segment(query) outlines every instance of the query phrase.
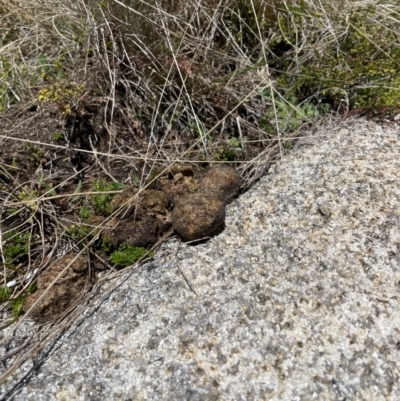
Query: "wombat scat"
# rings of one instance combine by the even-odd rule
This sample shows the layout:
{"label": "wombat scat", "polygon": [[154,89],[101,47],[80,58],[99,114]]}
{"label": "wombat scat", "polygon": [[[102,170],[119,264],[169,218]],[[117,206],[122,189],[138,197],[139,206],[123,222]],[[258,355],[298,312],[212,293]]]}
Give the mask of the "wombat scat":
{"label": "wombat scat", "polygon": [[241,178],[239,174],[234,168],[227,165],[218,165],[210,167],[206,172],[196,166],[172,166],[168,176],[161,178],[159,187],[155,190],[145,190],[137,196],[137,192],[127,191],[115,197],[113,203],[113,210],[125,205],[126,209],[121,218],[119,225],[115,228],[113,238],[113,246],[117,247],[122,243],[134,246],[151,246],[166,234],[171,227],[186,241],[190,241],[213,236],[217,234],[223,230],[225,221],[225,206],[229,203],[238,195],[241,184]]}
{"label": "wombat scat", "polygon": [[217,234],[223,230],[225,223],[225,204],[218,199],[199,193],[195,193],[187,198],[179,200],[176,204],[172,214],[172,223],[175,230],[184,240],[190,241],[213,236]]}
{"label": "wombat scat", "polygon": [[241,178],[238,172],[232,167],[225,165],[218,165],[209,169],[196,192],[185,197],[179,198],[172,213],[172,224],[176,232],[185,240],[190,241],[213,236],[217,234],[223,230],[225,225],[225,205],[229,203],[238,195],[241,184]]}
{"label": "wombat scat", "polygon": [[214,196],[225,204],[229,204],[238,195],[241,184],[241,178],[236,169],[226,165],[218,165],[210,168],[207,174],[201,182],[201,190],[211,196]]}

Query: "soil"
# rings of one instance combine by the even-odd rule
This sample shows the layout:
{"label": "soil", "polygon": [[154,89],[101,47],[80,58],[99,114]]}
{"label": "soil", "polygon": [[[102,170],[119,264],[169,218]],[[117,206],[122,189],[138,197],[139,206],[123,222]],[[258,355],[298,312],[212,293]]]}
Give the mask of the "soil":
{"label": "soil", "polygon": [[[178,166],[175,174],[171,173],[168,180],[164,180],[163,185],[157,190],[146,190],[139,196],[131,189],[126,190],[114,198],[113,203],[114,211],[123,210],[121,217],[114,219],[105,226],[104,234],[112,238],[112,245],[115,250],[122,244],[145,247],[149,248],[158,242],[171,228],[186,241],[191,241],[210,238],[222,231],[225,225],[225,205],[239,194],[240,182],[240,177],[234,169],[228,166],[218,166],[210,168],[203,179],[196,178],[194,171],[186,167]],[[74,251],[61,258],[40,275],[37,282],[38,290],[27,298],[22,309],[26,312],[42,296],[41,300],[31,313],[31,317],[40,322],[56,319],[61,316],[76,304],[80,296],[90,289],[92,283],[89,279],[88,262],[87,257],[79,256]],[[104,218],[100,216],[93,216],[85,222],[89,227],[101,226]],[[71,265],[59,280],[53,283],[58,274],[72,261]],[[50,285],[52,287],[44,294]]]}
{"label": "soil", "polygon": [[[23,309],[26,313],[39,299],[38,305],[31,311],[31,317],[40,322],[44,322],[56,319],[78,304],[81,297],[85,292],[91,288],[91,283],[89,279],[87,258],[74,252],[73,252],[59,259],[56,263],[52,265],[44,272],[39,277],[37,281],[37,291],[27,298],[23,305]],[[57,277],[70,263],[70,266],[60,278],[58,281],[54,281]],[[46,295],[44,293],[48,289]]]}
{"label": "soil", "polygon": [[[180,144],[181,148],[166,144],[162,151],[166,153],[165,163],[148,163],[144,157],[131,158],[132,155],[147,155],[150,159],[159,153],[155,146],[148,146],[144,127],[137,121],[136,132],[126,129],[123,123],[115,127],[119,134],[112,137],[101,123],[105,110],[101,99],[89,99],[82,108],[67,116],[62,114],[55,104],[38,102],[26,107],[14,106],[0,115],[0,228],[3,233],[12,230],[33,233],[28,254],[20,255],[14,261],[20,268],[37,269],[37,292],[27,296],[23,309],[27,311],[44,292],[61,271],[75,256],[77,247],[84,248],[85,244],[65,235],[70,225],[85,226],[100,236],[111,238],[110,250],[92,247],[85,257],[79,256],[58,283],[54,284],[30,315],[39,322],[57,318],[71,308],[90,288],[88,261],[94,270],[92,276],[95,282],[97,271],[110,267],[109,252],[123,244],[150,248],[172,230],[186,241],[193,241],[213,236],[224,229],[225,206],[237,196],[240,189],[245,189],[236,170],[227,165],[183,164],[166,165],[168,160],[174,160],[177,153],[183,153],[194,141],[189,130],[171,138]],[[86,219],[80,216],[80,210],[90,196],[71,196],[75,193],[93,192],[93,184],[98,178],[110,183],[110,176],[115,181],[127,184],[126,189],[114,196],[111,207],[116,217],[106,222],[106,215],[95,215]],[[42,262],[55,245],[57,239],[57,253],[69,248],[68,254],[59,257],[54,265],[43,271]],[[397,118],[398,110],[386,109],[375,115],[366,115],[372,119],[386,122]],[[147,189],[141,192],[127,177],[137,176]],[[43,195],[52,199],[34,203],[30,194],[39,197]],[[9,269],[7,280],[19,279],[16,270]],[[260,149],[254,149],[246,155],[259,154]]]}

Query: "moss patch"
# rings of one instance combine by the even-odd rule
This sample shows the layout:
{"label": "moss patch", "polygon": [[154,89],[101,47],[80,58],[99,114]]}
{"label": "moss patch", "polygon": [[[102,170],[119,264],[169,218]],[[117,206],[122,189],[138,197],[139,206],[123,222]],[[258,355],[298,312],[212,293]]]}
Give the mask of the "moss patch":
{"label": "moss patch", "polygon": [[110,255],[110,259],[112,263],[113,263],[119,267],[126,267],[133,264],[141,258],[146,255],[150,257],[153,256],[154,252],[142,247],[134,247],[126,244],[122,244],[119,248]]}

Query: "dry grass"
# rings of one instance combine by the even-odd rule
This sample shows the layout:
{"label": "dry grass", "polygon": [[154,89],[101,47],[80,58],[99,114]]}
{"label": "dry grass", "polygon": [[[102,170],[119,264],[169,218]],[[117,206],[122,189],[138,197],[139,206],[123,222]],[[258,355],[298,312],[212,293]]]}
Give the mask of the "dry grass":
{"label": "dry grass", "polygon": [[[157,1],[110,1],[76,0],[68,3],[58,0],[0,0],[0,111],[4,112],[0,124],[0,252],[2,260],[1,291],[2,326],[19,325],[29,317],[29,311],[21,316],[21,305],[39,276],[66,254],[74,252],[91,260],[100,258],[112,276],[120,274],[95,246],[110,220],[124,211],[124,206],[103,218],[102,223],[78,238],[70,236],[71,215],[79,215],[84,207],[93,208],[92,197],[117,192],[92,190],[100,178],[105,182],[138,187],[137,195],[154,184],[176,163],[203,165],[228,162],[237,165],[247,189],[263,175],[270,164],[288,150],[302,133],[336,113],[345,113],[354,107],[391,106],[398,104],[400,51],[399,30],[400,17],[395,1],[299,0]],[[80,306],[75,305],[61,318],[36,327],[25,336],[24,346],[3,356],[4,378],[72,321]],[[93,269],[91,278],[98,289],[101,281]],[[12,344],[12,331],[8,331],[2,343]],[[71,266],[71,261],[53,281],[59,280]],[[90,295],[82,294],[81,303]]]}

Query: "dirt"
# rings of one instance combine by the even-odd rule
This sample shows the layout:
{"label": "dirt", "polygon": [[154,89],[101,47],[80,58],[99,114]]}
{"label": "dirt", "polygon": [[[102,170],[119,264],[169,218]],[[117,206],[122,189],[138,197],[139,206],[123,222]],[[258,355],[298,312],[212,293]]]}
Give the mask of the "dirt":
{"label": "dirt", "polygon": [[201,185],[203,192],[210,196],[219,200],[225,204],[229,203],[238,196],[239,190],[241,186],[241,178],[238,172],[233,168],[227,165],[222,164],[214,167],[210,168],[207,174],[204,178]]}
{"label": "dirt", "polygon": [[[89,279],[87,258],[74,252],[62,257],[38,277],[37,284],[38,290],[28,297],[23,306],[23,310],[26,312],[39,300],[38,304],[31,312],[31,317],[40,322],[44,322],[58,318],[79,303],[80,297],[91,287],[91,283]],[[70,266],[60,278],[59,280],[55,281],[57,277],[70,263]],[[47,294],[43,293],[48,289]]]}
{"label": "dirt", "polygon": [[207,172],[194,191],[189,191],[183,196],[177,197],[175,206],[172,215],[172,224],[174,231],[187,241],[194,241],[211,237],[219,233],[224,229],[225,223],[225,206],[238,196],[241,183],[241,177],[235,169],[226,165],[221,164],[209,168]]}
{"label": "dirt", "polygon": [[[98,118],[106,112],[100,99],[89,100],[81,109],[68,116],[63,115],[55,105],[38,103],[25,107],[15,106],[0,115],[0,165],[0,229],[5,232],[15,229],[33,234],[29,254],[18,257],[15,262],[26,266],[29,259],[29,268],[38,270],[38,290],[27,297],[23,308],[26,312],[42,295],[62,269],[76,256],[76,242],[64,234],[72,224],[86,226],[96,234],[111,238],[111,251],[123,244],[150,248],[172,231],[186,241],[194,241],[211,237],[223,230],[225,222],[225,206],[237,196],[242,184],[240,176],[235,169],[227,165],[219,164],[211,167],[207,164],[175,164],[169,167],[162,163],[156,164],[146,163],[144,158],[130,159],[131,155],[147,155],[151,159],[158,151],[146,141],[145,128],[138,121],[136,131],[129,130],[121,123],[116,129],[118,135],[112,138]],[[88,261],[93,269],[92,276],[95,282],[97,271],[107,269],[110,265],[107,250],[92,248],[88,256],[79,256],[59,281],[51,287],[31,314],[34,319],[41,322],[58,317],[73,307],[92,285],[89,275]],[[139,177],[148,188],[139,195],[138,188],[128,182],[125,190],[113,197],[112,209],[117,216],[106,223],[104,215],[96,215],[86,219],[79,216],[80,210],[88,196],[70,197],[75,192],[93,192],[93,183],[97,180],[126,182],[129,176]],[[172,151],[165,159],[175,160],[176,153],[183,154],[193,139],[187,132],[173,137],[183,147],[165,146],[163,152]],[[70,251],[43,272],[42,261],[46,259],[48,250],[52,250],[56,241]],[[397,110],[383,110],[376,116],[367,116],[372,119],[385,121],[397,119]],[[26,194],[57,196],[34,207],[30,198],[26,200]],[[15,270],[8,269],[7,280],[16,279]],[[85,153],[81,150],[92,151],[96,153]],[[77,246],[82,250],[86,243]],[[154,174],[159,176],[153,181]],[[16,213],[15,204],[19,205]]]}

